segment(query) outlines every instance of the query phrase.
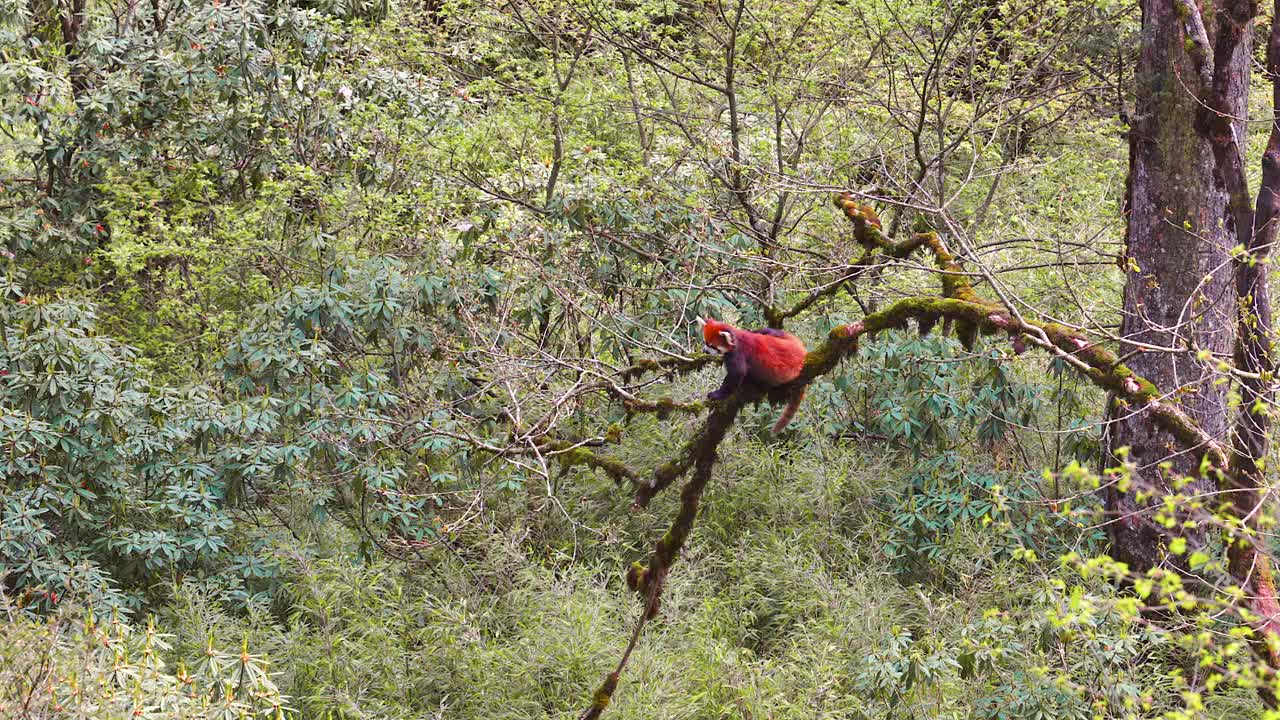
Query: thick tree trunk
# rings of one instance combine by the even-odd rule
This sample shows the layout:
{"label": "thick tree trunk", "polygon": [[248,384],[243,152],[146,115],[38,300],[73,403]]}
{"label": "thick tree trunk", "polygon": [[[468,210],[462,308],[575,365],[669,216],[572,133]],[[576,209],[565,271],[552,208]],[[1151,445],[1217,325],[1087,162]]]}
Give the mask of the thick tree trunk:
{"label": "thick tree trunk", "polygon": [[[1234,286],[1229,251],[1237,243],[1235,221],[1229,213],[1228,193],[1215,173],[1215,156],[1196,124],[1202,106],[1194,88],[1199,71],[1185,45],[1183,22],[1171,0],[1142,0],[1142,51],[1136,75],[1137,105],[1130,133],[1131,164],[1127,199],[1128,225],[1126,240],[1128,272],[1123,304],[1121,355],[1135,372],[1177,396],[1190,415],[1214,438],[1225,441],[1228,435],[1227,383],[1215,383],[1214,361],[1196,358],[1204,350],[1219,358],[1230,357],[1234,342]],[[1147,502],[1137,502],[1135,492],[1169,487],[1169,474],[1196,475],[1201,454],[1178,449],[1170,436],[1157,430],[1142,408],[1114,406],[1109,411],[1108,449],[1129,448],[1128,460],[1137,467],[1128,493],[1109,486],[1105,497],[1114,556],[1140,573],[1160,562],[1160,531],[1150,521]],[[1227,82],[1236,137],[1243,137],[1252,44],[1247,37],[1217,62]],[[1227,19],[1206,17],[1208,38],[1219,38],[1215,25]],[[1212,490],[1211,481],[1203,480],[1199,490]]]}

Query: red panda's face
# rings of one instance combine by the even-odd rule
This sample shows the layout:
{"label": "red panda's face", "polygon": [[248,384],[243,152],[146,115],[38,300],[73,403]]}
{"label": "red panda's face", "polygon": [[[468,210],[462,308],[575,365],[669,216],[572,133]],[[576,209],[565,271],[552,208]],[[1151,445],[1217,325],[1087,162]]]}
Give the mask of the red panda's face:
{"label": "red panda's face", "polygon": [[728,324],[712,319],[697,318],[703,330],[705,349],[712,354],[724,355],[734,350],[735,342],[731,329]]}
{"label": "red panda's face", "polygon": [[727,331],[719,331],[715,337],[707,340],[705,347],[708,351],[714,354],[724,355],[730,352],[734,349],[734,341],[731,333]]}

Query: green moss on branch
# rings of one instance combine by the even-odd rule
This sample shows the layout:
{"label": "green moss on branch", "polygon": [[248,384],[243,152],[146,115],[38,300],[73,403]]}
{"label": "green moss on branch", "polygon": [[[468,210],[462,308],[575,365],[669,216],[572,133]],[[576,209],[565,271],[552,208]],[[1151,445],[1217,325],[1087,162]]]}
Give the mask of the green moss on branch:
{"label": "green moss on branch", "polygon": [[628,415],[633,415],[647,413],[655,414],[660,420],[664,420],[673,414],[680,413],[694,415],[701,413],[708,405],[702,401],[696,401],[688,403],[680,403],[668,398],[661,398],[652,401],[637,399],[623,399],[623,405]]}
{"label": "green moss on branch", "polygon": [[758,389],[745,386],[741,391],[723,400],[709,404],[712,410],[702,425],[681,449],[674,458],[661,465],[655,470],[652,483],[640,485],[635,496],[634,506],[640,508],[646,507],[652,498],[682,476],[703,457],[714,457],[717,447],[732,426],[738,414],[745,404],[759,400],[762,396]]}
{"label": "green moss on branch", "polygon": [[1183,447],[1206,452],[1213,467],[1226,469],[1229,454],[1224,446],[1209,435],[1177,405],[1164,399],[1155,386],[1119,362],[1114,353],[1082,337],[1075,331],[1059,324],[1019,321],[990,303],[927,296],[903,299],[881,311],[867,316],[861,321],[833,329],[826,343],[809,355],[802,379],[806,381],[830,371],[843,357],[856,351],[859,338],[896,327],[904,327],[911,318],[929,326],[941,319],[970,324],[985,335],[1005,331],[1012,339],[1022,336],[1047,338],[1053,347],[1082,364],[1081,372],[1096,385],[1113,393],[1118,400],[1131,404],[1148,412],[1157,426],[1173,435]]}
{"label": "green moss on branch", "polygon": [[633,365],[620,371],[620,375],[624,381],[630,382],[646,375],[670,372],[678,375],[682,375],[694,372],[714,362],[718,361],[719,357],[709,354],[699,354],[690,359],[678,358],[665,358],[657,360],[642,359]]}
{"label": "green moss on branch", "polygon": [[618,671],[609,674],[606,679],[593,695],[592,703],[586,712],[580,716],[580,720],[597,720],[608,706],[618,684],[620,675]]}
{"label": "green moss on branch", "polygon": [[900,242],[894,242],[883,236],[878,216],[870,205],[859,205],[847,192],[836,196],[834,202],[855,225],[855,240],[867,250],[876,249],[895,259],[905,259],[922,248],[926,248],[931,252],[942,275],[943,296],[978,303],[982,302],[981,298],[975,293],[959,261],[949,250],[935,231],[923,230]]}
{"label": "green moss on branch", "polygon": [[619,484],[626,481],[638,486],[644,485],[639,474],[617,459],[600,455],[585,447],[579,446],[563,441],[551,441],[544,446],[544,452],[551,453],[564,469],[579,466],[584,466],[603,471]]}

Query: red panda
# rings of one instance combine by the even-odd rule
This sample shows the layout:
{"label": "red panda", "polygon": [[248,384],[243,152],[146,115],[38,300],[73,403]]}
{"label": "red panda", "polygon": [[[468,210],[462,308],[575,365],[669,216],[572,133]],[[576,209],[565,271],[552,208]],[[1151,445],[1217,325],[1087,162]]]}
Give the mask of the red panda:
{"label": "red panda", "polygon": [[[724,357],[726,376],[720,388],[708,394],[708,399],[715,400],[723,399],[738,389],[748,379],[765,390],[792,382],[801,374],[806,356],[806,348],[798,338],[783,331],[769,328],[753,331],[745,331],[714,319],[699,318],[707,351]],[[777,434],[791,421],[803,398],[803,387],[793,394],[782,414],[772,428],[772,433]]]}

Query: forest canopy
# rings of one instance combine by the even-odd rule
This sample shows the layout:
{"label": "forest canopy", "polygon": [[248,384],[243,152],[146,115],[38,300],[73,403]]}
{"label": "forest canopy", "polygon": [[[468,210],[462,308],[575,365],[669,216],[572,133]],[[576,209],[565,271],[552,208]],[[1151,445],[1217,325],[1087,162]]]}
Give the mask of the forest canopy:
{"label": "forest canopy", "polygon": [[[627,0],[0,0],[0,718],[1196,718],[1280,716],[1280,612],[1273,574],[1271,250],[1280,203],[1280,35],[1273,8],[1241,0]],[[781,382],[751,365],[740,388],[721,378],[785,331],[808,348]],[[700,319],[732,324],[730,356],[708,351]],[[769,431],[787,404],[799,409],[784,430]]]}

